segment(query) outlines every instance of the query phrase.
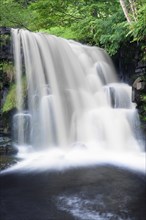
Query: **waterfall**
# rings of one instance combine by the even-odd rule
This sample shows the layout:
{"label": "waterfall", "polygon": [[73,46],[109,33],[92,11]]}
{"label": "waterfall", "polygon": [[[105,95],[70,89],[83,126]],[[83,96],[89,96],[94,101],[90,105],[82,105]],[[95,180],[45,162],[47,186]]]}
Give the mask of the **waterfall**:
{"label": "waterfall", "polygon": [[[82,153],[84,159],[90,157],[90,152],[94,159],[105,152],[109,155],[113,152],[117,155],[125,154],[129,155],[133,153],[138,154],[142,152],[141,139],[140,135],[138,114],[134,103],[131,102],[131,86],[119,82],[116,75],[114,67],[109,57],[103,49],[80,44],[76,42],[45,34],[39,33],[32,33],[26,30],[22,30],[12,29],[16,74],[16,78],[17,92],[16,96],[18,112],[13,116],[14,132],[14,144],[18,147],[19,153],[23,149],[26,153],[28,157],[38,152],[39,156],[43,152],[55,150],[66,152],[70,155],[76,149],[83,149],[88,152],[86,156]],[[76,161],[81,151],[76,151],[75,155]],[[23,86],[25,80],[27,94],[25,94]],[[74,153],[67,158],[73,158]],[[115,156],[117,161],[119,157]],[[46,154],[43,159],[47,158]]]}

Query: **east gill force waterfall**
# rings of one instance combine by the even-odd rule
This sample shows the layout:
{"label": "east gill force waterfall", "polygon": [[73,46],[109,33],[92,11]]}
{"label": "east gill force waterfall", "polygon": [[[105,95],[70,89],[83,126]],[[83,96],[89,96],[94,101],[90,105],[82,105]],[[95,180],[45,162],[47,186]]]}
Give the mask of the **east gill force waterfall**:
{"label": "east gill force waterfall", "polygon": [[[113,65],[109,57],[103,49],[84,45],[73,41],[64,39],[50,35],[39,33],[32,33],[26,30],[22,30],[12,29],[12,33],[16,74],[16,90],[17,112],[13,118],[13,127],[14,145],[18,148],[20,156],[25,157],[25,162],[21,162],[21,167],[27,166],[33,169],[38,168],[57,167],[59,168],[68,166],[85,165],[95,163],[105,163],[112,162],[140,169],[144,169],[144,156],[138,114],[134,103],[131,102],[132,91],[130,86],[119,82]],[[19,167],[18,163],[15,167]]]}

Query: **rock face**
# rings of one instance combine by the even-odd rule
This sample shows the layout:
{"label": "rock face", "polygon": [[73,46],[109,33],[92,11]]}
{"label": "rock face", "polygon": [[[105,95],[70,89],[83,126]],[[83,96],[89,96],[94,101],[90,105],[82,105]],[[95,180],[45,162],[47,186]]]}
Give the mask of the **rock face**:
{"label": "rock face", "polygon": [[8,137],[3,135],[2,137],[0,134],[0,171],[9,167],[13,165],[17,162],[17,158],[16,160],[15,156],[17,152],[17,149],[13,146],[12,145],[12,140]]}
{"label": "rock face", "polygon": [[11,60],[13,59],[12,50],[12,46],[11,42],[10,38],[11,40],[10,28],[2,27],[0,27],[0,61],[3,60]]}
{"label": "rock face", "polygon": [[133,103],[134,101],[137,105],[137,108],[139,112],[141,122],[141,126],[144,133],[145,144],[146,146],[146,74],[140,74],[136,79],[133,84],[132,87],[132,97]]}
{"label": "rock face", "polygon": [[140,119],[142,124],[142,128],[144,132],[144,136],[146,139],[146,62],[143,61],[144,55],[145,57],[145,52],[141,50],[141,45],[138,43],[132,43],[124,45],[119,49],[119,50],[117,54],[113,57],[113,61],[116,67],[118,74],[120,80],[129,84],[132,86],[133,90],[132,100],[136,103],[138,111],[139,111]]}
{"label": "rock face", "polygon": [[9,90],[10,84],[12,81],[12,73],[11,75],[12,69],[11,71],[13,64],[13,57],[12,46],[11,37],[10,28],[2,27],[0,27],[0,134],[5,133],[7,133],[7,127],[5,124],[5,120],[7,117],[7,116],[5,117],[3,116],[2,111],[3,104],[5,101],[6,96]]}
{"label": "rock face", "polygon": [[129,43],[127,42],[126,44],[122,45],[120,49],[118,51],[112,58],[114,63],[117,70],[118,75],[120,80],[129,84],[132,85],[133,82],[137,76],[141,73],[142,73],[142,65],[141,60],[142,54],[141,47],[142,46],[137,43],[133,42],[134,43]]}
{"label": "rock face", "polygon": [[137,108],[139,108],[143,103],[144,105],[145,100],[143,100],[142,95],[144,95],[146,92],[146,81],[143,76],[138,76],[140,77],[137,77],[132,86],[133,92],[133,94],[132,101],[137,103]]}
{"label": "rock face", "polygon": [[11,137],[10,139],[9,137],[2,135],[4,136],[0,136],[0,155],[11,155],[16,153],[17,151],[12,145]]}

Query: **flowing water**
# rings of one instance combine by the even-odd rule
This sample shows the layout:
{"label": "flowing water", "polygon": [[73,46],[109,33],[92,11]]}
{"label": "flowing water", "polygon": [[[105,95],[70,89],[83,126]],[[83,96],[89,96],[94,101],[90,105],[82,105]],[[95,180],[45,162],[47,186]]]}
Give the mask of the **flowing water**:
{"label": "flowing water", "polygon": [[12,29],[12,34],[14,46],[14,54],[15,62],[17,91],[16,98],[18,111],[13,118],[14,144],[19,150],[19,156],[26,159],[20,166],[26,166],[31,169],[38,168],[56,168],[58,169],[71,166],[92,164],[96,163],[107,162],[118,163],[139,169],[144,169],[144,156],[141,138],[139,119],[135,104],[131,102],[131,87],[123,83],[119,83],[112,63],[109,57],[103,49],[83,45],[76,42],[41,33],[33,33],[23,30]]}

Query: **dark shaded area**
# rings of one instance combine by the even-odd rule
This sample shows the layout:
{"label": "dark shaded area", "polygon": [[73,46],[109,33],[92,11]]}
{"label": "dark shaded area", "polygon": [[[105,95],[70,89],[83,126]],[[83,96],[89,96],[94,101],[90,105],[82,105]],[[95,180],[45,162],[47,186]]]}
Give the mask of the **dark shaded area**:
{"label": "dark shaded area", "polygon": [[9,112],[4,114],[2,110],[3,106],[4,103],[10,87],[14,80],[13,77],[13,64],[14,60],[13,53],[13,45],[11,35],[11,28],[7,27],[0,27],[0,135],[6,136],[4,135],[10,135],[10,122],[11,120],[12,112]]}
{"label": "dark shaded area", "polygon": [[7,60],[11,60],[9,61],[13,60],[12,46],[11,37],[11,28],[5,27],[0,27],[0,61]]}
{"label": "dark shaded area", "polygon": [[120,80],[129,84],[132,85],[134,81],[137,77],[145,74],[146,72],[146,64],[143,60],[143,59],[145,52],[145,51],[141,49],[142,45],[141,44],[136,42],[130,43],[127,42],[121,46],[117,52],[112,58],[113,61],[117,71],[118,76]]}
{"label": "dark shaded area", "polygon": [[[100,167],[81,168],[64,171],[52,172],[54,171],[31,173],[18,173],[0,174],[0,216],[2,220],[72,220],[81,219],[71,215],[70,210],[58,208],[66,205],[60,200],[58,200],[59,196],[76,196],[84,200],[94,201],[92,207],[83,207],[91,212],[96,211],[102,215],[108,212],[112,213],[114,215],[109,219],[113,220],[119,219],[144,220],[146,215],[146,197],[145,176],[132,172],[118,168],[109,166],[98,166]],[[98,195],[102,195],[102,200],[105,204],[101,204],[95,200]]]}

